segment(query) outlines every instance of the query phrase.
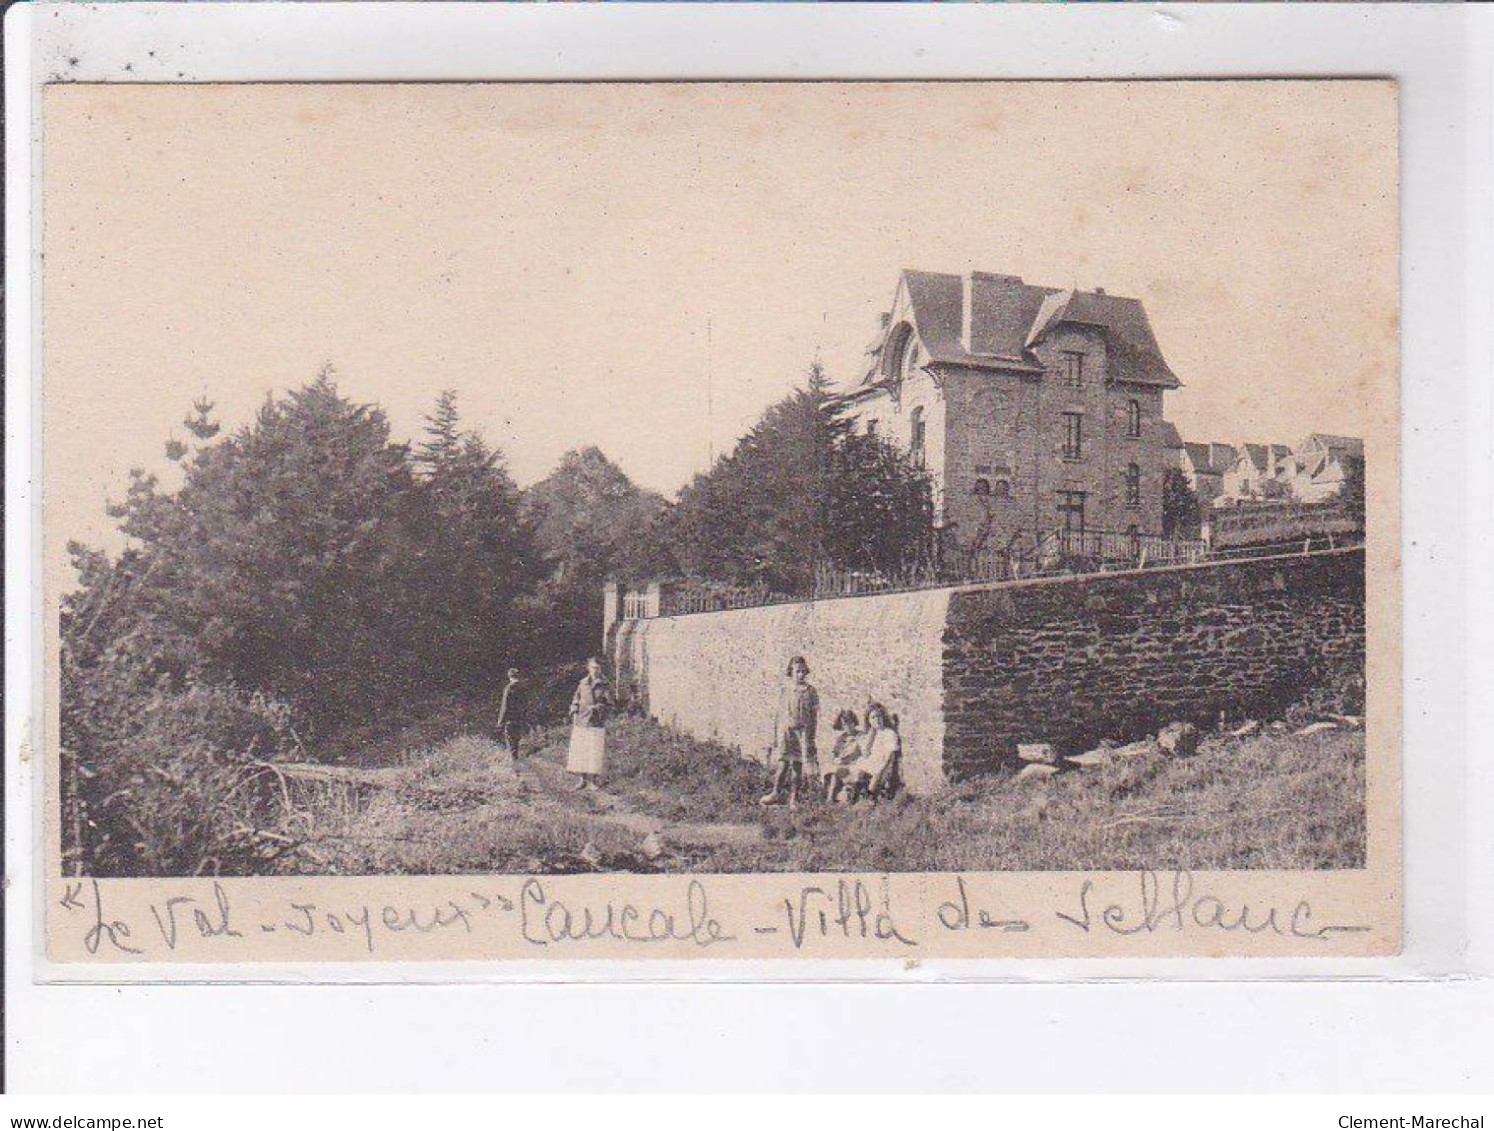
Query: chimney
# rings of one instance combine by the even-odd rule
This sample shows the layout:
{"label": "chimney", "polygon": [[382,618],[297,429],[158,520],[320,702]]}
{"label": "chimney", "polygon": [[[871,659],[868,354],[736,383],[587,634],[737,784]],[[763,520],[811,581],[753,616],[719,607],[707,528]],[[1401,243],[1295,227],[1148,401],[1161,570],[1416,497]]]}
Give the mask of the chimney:
{"label": "chimney", "polygon": [[967,271],[962,278],[962,310],[960,330],[961,343],[965,352],[972,353],[974,305],[975,271]]}

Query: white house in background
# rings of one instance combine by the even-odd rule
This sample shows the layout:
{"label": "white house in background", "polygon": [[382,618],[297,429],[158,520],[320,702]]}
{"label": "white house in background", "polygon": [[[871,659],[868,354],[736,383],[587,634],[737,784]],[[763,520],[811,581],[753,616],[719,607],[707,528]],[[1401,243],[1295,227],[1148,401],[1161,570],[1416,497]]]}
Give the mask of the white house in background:
{"label": "white house in background", "polygon": [[1295,468],[1292,450],[1287,445],[1244,443],[1237,447],[1238,456],[1222,477],[1222,495],[1232,502],[1287,497],[1290,493],[1290,484]]}
{"label": "white house in background", "polygon": [[1224,473],[1234,465],[1238,457],[1238,451],[1234,446],[1221,443],[1188,442],[1184,444],[1179,456],[1179,464],[1189,485],[1204,507],[1215,505],[1222,496]]}
{"label": "white house in background", "polygon": [[1356,460],[1362,465],[1364,456],[1362,439],[1328,434],[1314,433],[1303,440],[1294,453],[1288,481],[1291,494],[1298,501],[1310,503],[1325,502],[1337,496],[1343,485],[1349,464]]}

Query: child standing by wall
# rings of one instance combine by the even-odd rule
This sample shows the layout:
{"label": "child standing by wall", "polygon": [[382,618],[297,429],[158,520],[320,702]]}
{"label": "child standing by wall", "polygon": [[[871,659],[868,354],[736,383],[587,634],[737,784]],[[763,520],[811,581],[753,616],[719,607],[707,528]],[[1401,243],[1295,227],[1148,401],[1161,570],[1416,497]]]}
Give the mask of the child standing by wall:
{"label": "child standing by wall", "polygon": [[776,763],[771,790],[758,803],[764,806],[782,804],[785,785],[790,806],[796,805],[802,785],[806,761],[817,764],[815,741],[819,703],[817,690],[808,682],[809,668],[803,656],[794,656],[787,667],[788,680],[781,694],[775,720],[775,739],[773,751]]}

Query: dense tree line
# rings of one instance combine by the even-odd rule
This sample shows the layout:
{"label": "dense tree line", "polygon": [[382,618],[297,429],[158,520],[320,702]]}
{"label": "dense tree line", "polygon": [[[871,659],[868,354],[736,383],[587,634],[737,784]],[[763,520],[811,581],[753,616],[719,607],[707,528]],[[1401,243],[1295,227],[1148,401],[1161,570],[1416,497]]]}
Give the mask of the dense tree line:
{"label": "dense tree line", "polygon": [[857,430],[843,415],[818,366],[813,367],[806,385],[773,405],[727,455],[681,491],[678,501],[664,508],[633,545],[625,564],[634,577],[686,577],[788,593],[807,593],[821,564],[843,569],[895,570],[932,555],[932,499],[929,478],[886,440]]}
{"label": "dense tree line", "polygon": [[69,547],[79,583],[61,607],[62,740],[66,783],[64,833],[70,854],[90,872],[253,870],[279,843],[263,826],[275,760],[314,754],[340,727],[394,725],[443,697],[484,694],[506,664],[541,660],[549,612],[540,587],[550,568],[499,454],[460,427],[454,399],[443,395],[416,452],[392,440],[384,412],[346,399],[328,372],[287,396],[267,399],[250,425],[221,437],[204,402],[186,423],[198,446],[171,440],[166,454],[183,466],[181,487],[164,492],[154,476],[136,470],[124,500],[111,509],[129,543],[115,558],[75,543]]}
{"label": "dense tree line", "polygon": [[928,481],[895,450],[843,423],[817,370],[808,386],[770,408],[739,445],[670,503],[635,486],[595,448],[569,454],[554,475],[521,493],[497,452],[462,425],[454,396],[442,394],[415,445],[395,442],[383,410],[347,399],[326,370],[304,388],[266,400],[250,423],[223,435],[203,400],[185,422],[191,440],[169,439],[165,455],[180,467],[180,485],[170,491],[146,471],[134,471],[124,499],[110,509],[127,541],[118,555],[71,543],[77,585],[60,604],[64,846],[72,869],[98,875],[265,871],[296,844],[276,763],[323,758],[351,733],[370,735],[491,698],[511,663],[538,675],[597,649],[602,582],[627,571],[803,590],[820,563],[871,569],[897,565],[927,547],[930,511]]}
{"label": "dense tree line", "polygon": [[550,642],[556,654],[577,657],[596,651],[602,620],[602,593],[605,582],[623,572],[632,542],[666,504],[662,496],[639,488],[596,447],[591,446],[566,453],[556,471],[524,492],[523,506],[536,525],[540,545],[553,565],[543,589],[553,615],[553,636]]}

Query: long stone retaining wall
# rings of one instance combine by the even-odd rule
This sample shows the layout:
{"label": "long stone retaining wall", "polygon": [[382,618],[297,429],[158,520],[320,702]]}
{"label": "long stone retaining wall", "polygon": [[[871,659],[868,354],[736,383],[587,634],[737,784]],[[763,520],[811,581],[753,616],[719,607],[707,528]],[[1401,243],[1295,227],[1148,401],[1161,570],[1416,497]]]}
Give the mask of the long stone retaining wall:
{"label": "long stone retaining wall", "polygon": [[899,715],[906,781],[913,792],[929,792],[947,781],[1011,764],[1017,742],[1044,741],[1074,752],[1106,738],[1127,741],[1178,718],[1211,724],[1219,713],[1269,715],[1328,681],[1364,678],[1364,551],[1357,549],[1086,576],[1041,579],[621,621],[608,630],[619,685],[661,722],[764,761],[772,735],[777,695],[789,657],[804,654],[821,697],[820,745],[832,745],[831,720],[841,706],[861,712],[871,697]]}
{"label": "long stone retaining wall", "polygon": [[1031,583],[953,593],[944,632],[945,738],[943,765],[953,778],[986,769],[1009,754],[1017,741],[1049,741],[1061,749],[1082,750],[1106,738],[1129,742],[1177,718],[1208,726],[1220,715],[1268,717],[1324,683],[1364,677],[1364,552],[1357,549]]}
{"label": "long stone retaining wall", "polygon": [[836,710],[847,706],[861,715],[869,697],[875,697],[899,716],[904,774],[911,790],[928,791],[943,782],[942,753],[944,747],[942,653],[949,590],[928,590],[908,593],[798,603],[622,621],[616,629],[612,650],[619,690],[637,697],[656,720],[698,737],[738,748],[744,755],[764,762],[773,734],[778,696],[790,657],[805,655],[821,700],[818,742],[823,750],[834,744],[831,724]]}

